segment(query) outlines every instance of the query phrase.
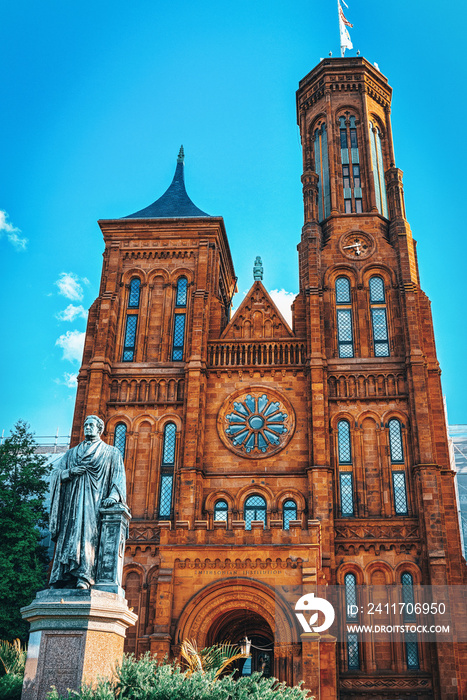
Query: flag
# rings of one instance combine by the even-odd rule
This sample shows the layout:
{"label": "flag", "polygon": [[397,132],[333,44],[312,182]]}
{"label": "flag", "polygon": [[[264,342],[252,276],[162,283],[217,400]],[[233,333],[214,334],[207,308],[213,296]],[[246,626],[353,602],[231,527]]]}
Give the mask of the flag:
{"label": "flag", "polygon": [[347,27],[353,28],[353,26],[346,18],[344,14],[339,0],[338,0],[339,22],[340,38],[341,52],[341,56],[343,57],[346,49],[352,49],[353,47],[349,33]]}

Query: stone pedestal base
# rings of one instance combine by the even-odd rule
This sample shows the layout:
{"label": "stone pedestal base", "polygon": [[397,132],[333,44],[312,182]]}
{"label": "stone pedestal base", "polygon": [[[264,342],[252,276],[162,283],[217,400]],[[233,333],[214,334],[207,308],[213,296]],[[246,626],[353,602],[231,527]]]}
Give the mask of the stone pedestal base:
{"label": "stone pedestal base", "polygon": [[50,589],[38,593],[32,604],[21,610],[22,616],[31,623],[30,635],[23,688],[22,700],[44,700],[52,685],[56,687],[60,694],[65,694],[67,689],[78,690],[82,683],[91,684],[99,678],[111,676],[116,664],[122,659],[124,639],[127,628],[136,622],[138,616],[129,610],[125,598],[116,594],[97,590]]}

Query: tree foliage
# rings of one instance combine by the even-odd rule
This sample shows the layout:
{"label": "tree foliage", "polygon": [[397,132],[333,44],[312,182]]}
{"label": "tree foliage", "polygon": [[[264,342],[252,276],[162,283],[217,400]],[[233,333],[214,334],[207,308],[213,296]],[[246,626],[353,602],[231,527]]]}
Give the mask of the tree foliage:
{"label": "tree foliage", "polygon": [[[110,680],[102,680],[92,687],[84,685],[79,692],[71,692],[66,696],[68,700],[313,700],[308,692],[299,687],[291,688],[273,678],[264,678],[258,673],[236,680],[230,675],[215,679],[215,671],[183,671],[177,663],[168,663],[158,664],[156,658],[149,653],[137,660],[131,655],[125,656],[121,665],[117,668],[115,678]],[[60,700],[59,694],[55,690],[48,695],[49,700]]]}
{"label": "tree foliage", "polygon": [[30,603],[38,590],[46,586],[47,551],[40,543],[41,537],[39,528],[46,526],[47,516],[44,501],[48,488],[47,474],[50,470],[46,457],[36,454],[36,443],[27,423],[19,421],[12,432],[0,447],[0,531],[2,540],[0,551],[0,638],[11,640],[18,638],[23,640],[27,639],[28,624],[23,621],[20,614],[20,608]]}

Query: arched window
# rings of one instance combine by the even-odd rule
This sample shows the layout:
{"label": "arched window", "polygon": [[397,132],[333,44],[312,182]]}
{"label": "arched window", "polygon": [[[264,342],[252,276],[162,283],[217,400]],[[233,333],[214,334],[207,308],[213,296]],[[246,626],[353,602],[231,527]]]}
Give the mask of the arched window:
{"label": "arched window", "polygon": [[175,459],[176,437],[176,427],[174,423],[167,423],[164,428],[164,432],[162,454],[158,514],[159,512],[159,519],[170,519],[172,512],[173,479],[174,477]]}
{"label": "arched window", "polygon": [[314,143],[315,170],[319,177],[318,184],[318,216],[320,222],[329,216],[331,208],[330,189],[329,166],[326,125],[323,123],[315,130],[313,139]]}
{"label": "arched window", "polygon": [[[356,574],[347,574],[344,576],[345,596],[345,615],[348,623],[358,619],[357,583]],[[360,669],[360,650],[358,644],[358,635],[353,632],[347,632],[347,668],[351,670]]]}
{"label": "arched window", "polygon": [[297,520],[297,507],[296,503],[292,500],[287,500],[283,505],[283,529],[288,531],[290,521]]}
{"label": "arched window", "polygon": [[214,521],[222,521],[227,522],[228,512],[228,503],[224,500],[219,500],[215,503],[214,510]]}
{"label": "arched window", "polygon": [[[413,586],[413,576],[408,572],[404,572],[401,577],[402,589],[402,602],[404,603],[403,612],[403,619],[404,623],[409,623],[416,620],[415,607],[415,600]],[[419,669],[418,639],[416,632],[405,632],[405,643],[406,661],[408,669]]]}
{"label": "arched window", "polygon": [[[399,470],[392,467],[393,494],[395,513],[399,515],[408,515],[408,505],[405,470],[401,469]],[[399,420],[395,419],[391,419],[388,424],[389,432],[390,456],[392,465],[404,465],[404,456],[401,424]]]}
{"label": "arched window", "polygon": [[[340,509],[342,517],[354,517],[353,475],[352,470],[343,470],[339,469],[339,476],[340,498]],[[338,447],[338,459],[339,465],[352,465],[352,457],[350,433],[350,426],[348,420],[340,420],[337,425]]]}
{"label": "arched window", "polygon": [[350,283],[348,277],[337,277],[335,284],[336,312],[337,328],[338,352],[339,357],[344,358],[354,357],[353,328]]}
{"label": "arched window", "polygon": [[343,116],[339,118],[340,126],[340,142],[343,186],[344,208],[344,213],[362,213],[362,199],[361,180],[356,122],[356,116],[350,116],[348,120]]}
{"label": "arched window", "polygon": [[140,298],[140,280],[137,278],[133,278],[130,283],[129,293],[128,298],[128,308],[139,308]]}
{"label": "arched window", "polygon": [[254,495],[247,498],[244,507],[245,530],[251,530],[251,524],[253,520],[263,521],[265,528],[266,526],[266,512],[267,512],[265,499],[260,496]]}
{"label": "arched window", "polygon": [[188,283],[186,277],[180,277],[177,282],[176,303],[176,307],[187,307],[187,297]]}
{"label": "arched window", "polygon": [[134,360],[136,344],[136,332],[137,328],[138,314],[128,314],[126,318],[124,341],[124,345],[122,359],[123,362],[130,362]]}
{"label": "arched window", "polygon": [[386,304],[384,282],[380,276],[374,276],[369,279],[370,307],[372,325],[374,353],[376,357],[390,356],[389,347]]}
{"label": "arched window", "polygon": [[379,129],[374,123],[370,121],[370,135],[371,155],[375,189],[376,202],[378,210],[384,217],[388,217],[384,167],[383,162],[381,138],[381,133]]}
{"label": "arched window", "polygon": [[180,277],[177,282],[174,319],[173,328],[172,351],[172,361],[182,361],[184,354],[184,343],[185,335],[186,315],[187,297],[188,283],[186,277]]}
{"label": "arched window", "polygon": [[118,423],[115,428],[114,435],[114,446],[121,452],[122,460],[125,456],[126,442],[126,435],[127,429],[125,423]]}

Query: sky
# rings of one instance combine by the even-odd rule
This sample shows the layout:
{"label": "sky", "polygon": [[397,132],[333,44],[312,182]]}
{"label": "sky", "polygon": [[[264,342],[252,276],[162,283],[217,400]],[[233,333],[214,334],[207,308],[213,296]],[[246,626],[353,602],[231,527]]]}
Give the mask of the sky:
{"label": "sky", "polygon": [[[185,177],[188,193],[199,209],[224,218],[238,279],[237,306],[252,283],[252,267],[257,254],[263,258],[265,285],[284,307],[298,291],[297,250],[303,219],[301,184],[301,152],[295,109],[297,83],[329,52],[340,55],[336,0],[251,0],[232,3],[155,0],[105,1],[17,0],[0,8],[0,79],[2,102],[0,113],[0,287],[2,310],[0,433],[8,434],[18,419],[27,420],[38,437],[70,433],[87,311],[98,293],[104,245],[97,219],[125,217],[155,201],[171,183],[180,144],[186,149]],[[444,6],[436,2],[347,0],[353,50],[379,66],[393,88],[392,122],[397,166],[403,170],[407,216],[417,243],[422,287],[430,297],[450,423],[467,423],[466,324],[462,313],[467,272],[464,216],[466,144],[463,122],[466,113],[465,2],[455,0]]]}

